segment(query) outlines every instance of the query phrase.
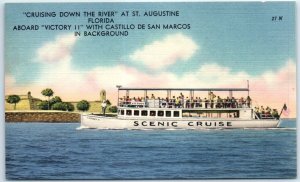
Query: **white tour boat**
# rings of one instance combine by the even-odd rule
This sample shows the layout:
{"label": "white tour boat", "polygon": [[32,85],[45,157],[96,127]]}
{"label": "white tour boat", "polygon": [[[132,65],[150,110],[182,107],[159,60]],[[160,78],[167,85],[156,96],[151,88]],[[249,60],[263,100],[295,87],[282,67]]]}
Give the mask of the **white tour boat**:
{"label": "white tour boat", "polygon": [[[280,116],[275,118],[269,113],[261,113],[255,112],[253,108],[251,108],[251,100],[249,96],[249,86],[246,88],[165,88],[124,88],[118,85],[118,111],[116,116],[112,116],[97,114],[81,114],[81,128],[110,129],[222,129],[245,128],[274,128],[279,126],[280,120]],[[167,91],[167,95],[166,99],[156,98],[148,98],[147,93],[149,91]],[[233,98],[232,93],[235,91],[244,91],[248,92],[248,95],[247,99],[241,101]],[[129,91],[143,91],[145,96],[141,99],[129,99]],[[184,92],[188,91],[190,97],[186,99],[182,95],[180,99],[171,96],[171,91],[180,92]],[[194,91],[204,91],[208,92],[208,98],[204,101],[199,97],[194,98]],[[219,92],[228,91],[229,95],[227,99],[215,98],[214,97],[213,91]],[[119,98],[119,91],[126,91],[126,96],[124,98]]]}

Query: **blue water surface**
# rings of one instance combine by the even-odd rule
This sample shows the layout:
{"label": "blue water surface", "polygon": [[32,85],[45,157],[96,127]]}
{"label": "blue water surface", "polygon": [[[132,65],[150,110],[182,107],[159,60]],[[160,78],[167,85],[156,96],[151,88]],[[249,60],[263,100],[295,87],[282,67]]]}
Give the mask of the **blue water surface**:
{"label": "blue water surface", "polygon": [[28,179],[32,180],[51,179],[192,179],[223,178],[296,178],[296,121],[283,121],[280,129],[256,129],[204,130],[199,131],[189,130],[93,130],[89,129],[77,130],[78,124],[66,123],[62,124],[44,123],[6,123],[6,179]]}

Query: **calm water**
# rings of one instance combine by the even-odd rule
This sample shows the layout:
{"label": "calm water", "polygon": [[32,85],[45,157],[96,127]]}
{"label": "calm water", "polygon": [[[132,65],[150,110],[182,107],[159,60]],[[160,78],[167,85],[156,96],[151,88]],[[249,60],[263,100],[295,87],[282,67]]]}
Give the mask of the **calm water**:
{"label": "calm water", "polygon": [[170,131],[166,130],[129,131],[121,130],[76,130],[79,124],[19,123],[6,123],[6,178],[11,179],[175,179],[228,178],[296,178],[296,121],[282,122],[281,129],[251,130],[205,130],[201,131],[185,130]]}

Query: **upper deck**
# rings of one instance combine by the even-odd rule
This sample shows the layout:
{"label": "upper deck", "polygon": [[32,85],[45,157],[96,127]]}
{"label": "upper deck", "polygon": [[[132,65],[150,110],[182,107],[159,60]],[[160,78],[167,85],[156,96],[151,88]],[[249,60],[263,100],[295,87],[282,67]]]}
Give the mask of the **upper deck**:
{"label": "upper deck", "polygon": [[[270,116],[258,116],[251,107],[252,101],[249,95],[249,82],[246,88],[129,88],[118,86],[118,107],[119,109],[118,116],[123,117],[180,117],[178,118],[187,117],[191,117],[195,116],[199,117],[236,118],[248,119],[255,118],[259,119]],[[166,97],[155,97],[154,94],[148,97],[148,92],[155,92],[166,91]],[[130,97],[130,93],[135,91],[144,91],[144,97]],[[247,92],[247,96],[238,98],[233,97],[233,92]],[[214,94],[214,92],[228,92],[228,97],[221,97]],[[201,97],[194,92],[208,92],[207,97]],[[125,91],[125,96],[119,97],[119,91]],[[188,96],[185,97],[181,92],[189,92]],[[175,96],[175,92],[180,92],[180,95]]]}
{"label": "upper deck", "polygon": [[[169,108],[234,108],[251,107],[251,99],[249,96],[249,86],[246,88],[129,88],[117,86],[118,90],[118,107],[147,107],[160,108],[164,107]],[[235,91],[244,91],[248,92],[247,99],[242,97],[239,99],[234,98],[232,93]],[[149,98],[148,93],[150,91],[166,91],[167,94],[165,98],[161,97],[155,97],[153,93]],[[144,97],[130,97],[129,94],[130,91],[144,91]],[[229,92],[229,96],[226,98],[217,97],[213,92],[215,91],[222,92],[226,91]],[[207,98],[195,97],[195,92],[205,92],[205,91],[209,92]],[[126,95],[121,98],[119,96],[119,91],[126,91]],[[181,92],[180,95],[178,96],[172,95],[174,91]],[[182,92],[189,92],[189,96],[185,97]]]}

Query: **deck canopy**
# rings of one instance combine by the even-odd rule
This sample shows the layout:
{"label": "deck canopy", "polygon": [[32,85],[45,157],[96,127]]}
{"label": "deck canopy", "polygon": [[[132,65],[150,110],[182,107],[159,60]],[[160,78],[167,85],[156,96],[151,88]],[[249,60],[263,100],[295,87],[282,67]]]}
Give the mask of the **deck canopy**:
{"label": "deck canopy", "polygon": [[249,95],[249,87],[247,88],[142,88],[126,87],[122,87],[119,85],[117,86],[118,90],[118,99],[119,97],[119,91],[126,91],[126,95],[128,98],[130,90],[131,91],[144,91],[144,97],[146,97],[148,91],[166,91],[167,93],[167,97],[171,98],[171,92],[174,91],[189,91],[190,93],[190,98],[193,97],[194,97],[194,92],[197,91],[206,91],[210,92],[217,91],[225,91],[229,92],[229,98],[232,98],[233,92],[240,91],[244,91],[248,92],[248,97]]}
{"label": "deck canopy", "polygon": [[[115,86],[118,88],[118,100],[120,99],[119,94],[120,91],[126,91],[126,98],[130,97],[129,96],[129,92],[132,91],[143,91],[144,93],[144,97],[146,98],[148,94],[146,93],[149,91],[166,91],[167,93],[167,98],[171,98],[172,94],[170,93],[173,91],[188,91],[189,93],[189,98],[194,98],[194,93],[198,91],[207,91],[209,96],[213,91],[225,91],[229,92],[229,98],[231,99],[233,95],[233,92],[239,91],[243,91],[248,92],[248,97],[249,95],[249,90],[250,92],[249,85],[248,83],[247,88],[143,88],[127,87],[123,87],[120,85]],[[118,105],[119,107],[119,102]]]}

